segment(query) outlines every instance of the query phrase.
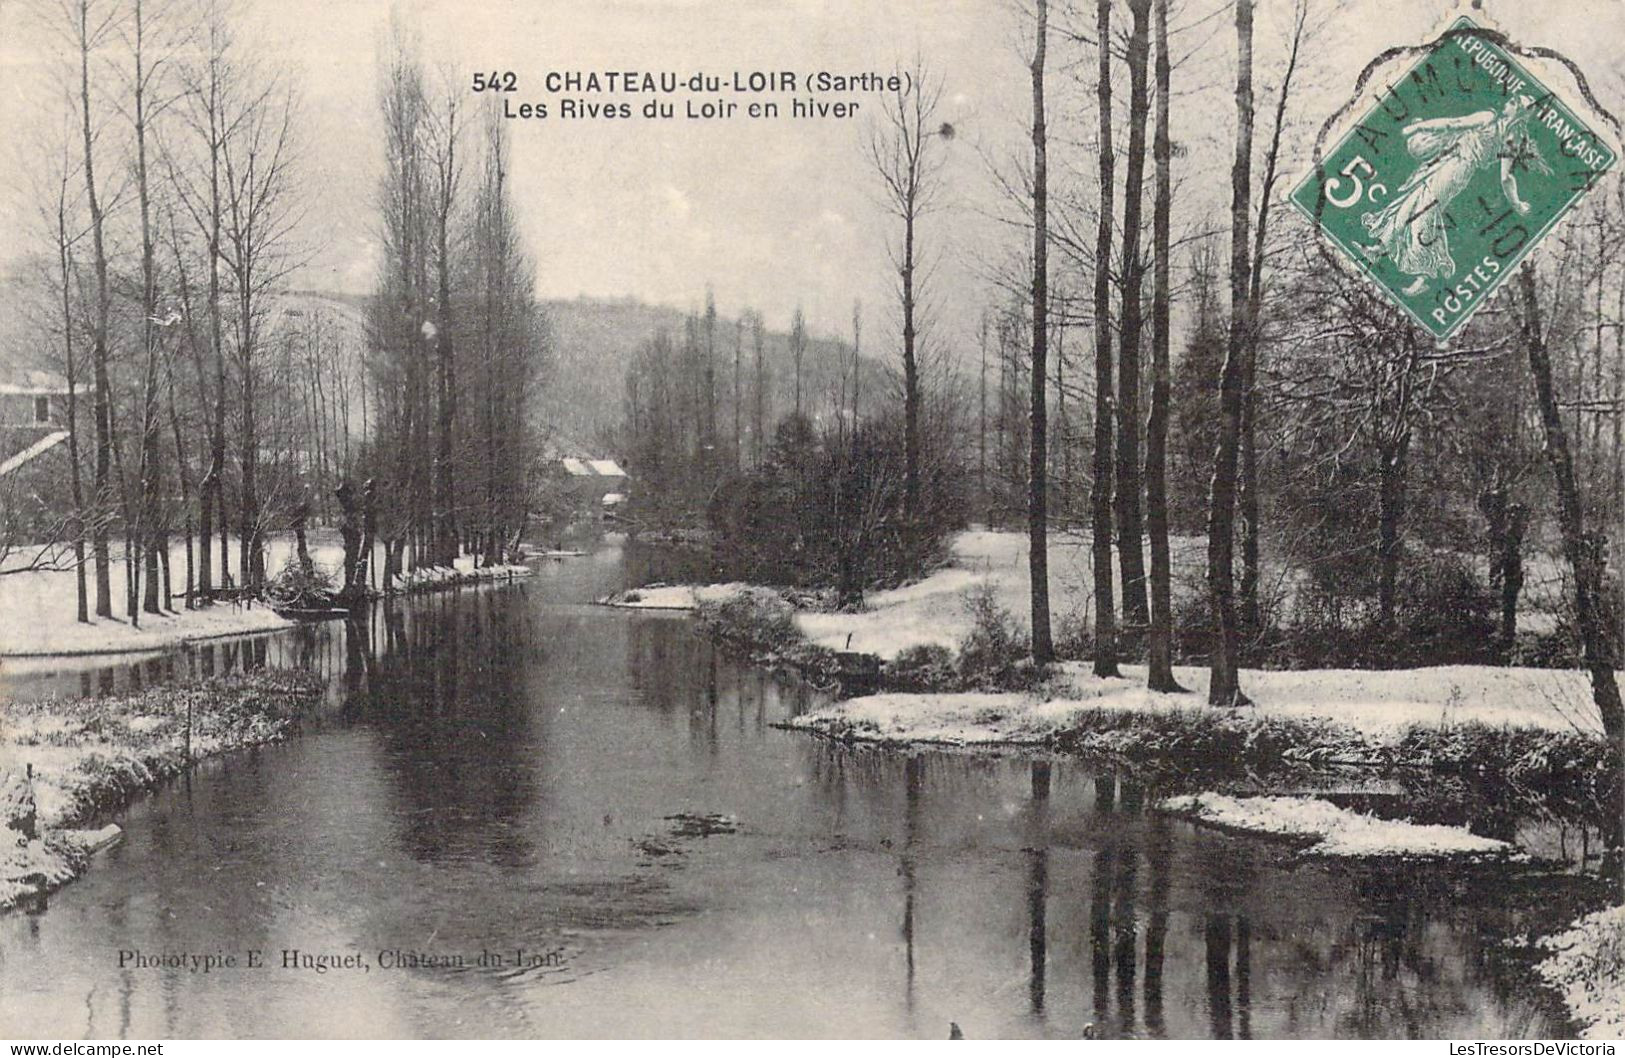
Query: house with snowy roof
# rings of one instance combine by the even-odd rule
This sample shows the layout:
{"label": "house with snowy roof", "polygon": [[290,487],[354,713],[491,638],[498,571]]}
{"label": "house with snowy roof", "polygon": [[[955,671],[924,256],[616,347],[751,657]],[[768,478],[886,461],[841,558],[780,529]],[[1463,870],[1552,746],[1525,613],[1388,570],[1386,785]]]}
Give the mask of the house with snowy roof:
{"label": "house with snowy roof", "polygon": [[557,462],[562,473],[564,489],[573,501],[583,506],[613,506],[626,495],[628,479],[626,472],[612,459],[564,457]]}
{"label": "house with snowy roof", "polygon": [[[23,370],[0,376],[0,512],[6,520],[7,531],[24,539],[43,539],[59,530],[71,508],[69,489],[67,383],[61,376],[38,370]],[[79,399],[87,399],[88,391],[80,390]]]}

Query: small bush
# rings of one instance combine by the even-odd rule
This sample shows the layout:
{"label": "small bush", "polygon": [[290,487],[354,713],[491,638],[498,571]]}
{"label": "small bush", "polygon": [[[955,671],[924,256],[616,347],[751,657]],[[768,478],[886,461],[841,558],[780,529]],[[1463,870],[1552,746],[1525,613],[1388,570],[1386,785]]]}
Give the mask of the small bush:
{"label": "small bush", "polygon": [[1086,613],[1078,611],[1063,616],[1056,624],[1053,636],[1055,654],[1058,660],[1076,661],[1088,659],[1093,656],[1094,642],[1091,627]]}
{"label": "small bush", "polygon": [[1497,626],[1490,597],[1473,567],[1462,556],[1447,551],[1410,555],[1401,567],[1396,618],[1398,641],[1387,662],[1392,665],[1493,663],[1496,659]]}
{"label": "small bush", "polygon": [[719,638],[767,650],[781,650],[805,639],[796,626],[792,606],[776,596],[763,591],[740,591],[716,601],[703,601],[696,607],[700,621],[711,633]]}
{"label": "small bush", "polygon": [[984,583],[967,592],[965,604],[972,620],[972,627],[960,643],[958,669],[962,684],[968,689],[992,691],[1030,688],[1035,682],[1033,672],[1023,670],[1021,663],[1030,660],[1030,639],[1011,614],[998,604],[993,588]]}
{"label": "small bush", "polygon": [[1396,754],[1401,759],[1429,766],[1444,773],[1471,775],[1481,780],[1509,784],[1557,800],[1615,806],[1624,780],[1620,762],[1605,740],[1573,732],[1559,732],[1520,728],[1497,728],[1479,724],[1465,724],[1453,727],[1416,726],[1404,733]]}
{"label": "small bush", "polygon": [[333,605],[336,589],[332,576],[320,567],[313,564],[309,569],[302,567],[296,558],[290,558],[280,571],[268,581],[265,591],[266,597],[277,605],[316,608]]}
{"label": "small bush", "polygon": [[696,608],[697,621],[707,634],[750,659],[771,665],[786,665],[820,678],[832,678],[839,670],[835,652],[811,643],[795,623],[793,606],[780,596],[765,590],[744,590],[720,600],[702,600]]}
{"label": "small bush", "polygon": [[945,692],[958,689],[960,680],[952,650],[940,645],[931,644],[911,646],[901,651],[884,667],[884,682],[888,689],[911,693]]}

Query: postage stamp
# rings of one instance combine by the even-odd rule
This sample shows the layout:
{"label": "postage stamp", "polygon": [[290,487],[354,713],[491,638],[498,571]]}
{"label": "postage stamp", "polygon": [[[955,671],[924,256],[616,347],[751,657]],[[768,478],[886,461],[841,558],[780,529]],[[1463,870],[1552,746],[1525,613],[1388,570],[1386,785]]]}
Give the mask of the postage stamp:
{"label": "postage stamp", "polygon": [[1463,16],[1452,23],[1426,57],[1394,81],[1293,191],[1290,201],[1313,222],[1334,251],[1371,279],[1390,300],[1439,341],[1454,335],[1529,253],[1617,161],[1617,151],[1568,103],[1513,56],[1500,35]]}

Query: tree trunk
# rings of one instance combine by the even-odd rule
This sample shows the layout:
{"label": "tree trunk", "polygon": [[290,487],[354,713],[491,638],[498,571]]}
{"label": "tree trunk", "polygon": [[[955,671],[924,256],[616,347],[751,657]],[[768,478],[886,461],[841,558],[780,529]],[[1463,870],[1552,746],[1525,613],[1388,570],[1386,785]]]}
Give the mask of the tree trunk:
{"label": "tree trunk", "polygon": [[1157,51],[1155,68],[1157,108],[1154,143],[1155,185],[1153,220],[1152,386],[1146,456],[1147,528],[1150,547],[1150,632],[1148,642],[1148,686],[1152,691],[1171,692],[1183,690],[1172,674],[1171,562],[1166,487],[1166,447],[1170,406],[1171,188],[1170,88],[1171,70],[1167,34],[1168,0],[1154,0],[1154,19]]}
{"label": "tree trunk", "polygon": [[1618,660],[1613,656],[1601,610],[1604,556],[1602,538],[1584,529],[1582,507],[1567,437],[1554,389],[1551,362],[1541,321],[1533,266],[1527,263],[1520,268],[1519,280],[1524,310],[1523,331],[1546,438],[1545,447],[1557,487],[1559,506],[1558,514],[1564,549],[1575,581],[1575,613],[1582,641],[1582,660],[1591,677],[1593,695],[1606,735],[1618,754],[1625,755],[1625,711],[1613,668]]}
{"label": "tree trunk", "polygon": [[1262,280],[1267,232],[1286,112],[1306,22],[1307,8],[1300,2],[1297,11],[1287,65],[1277,97],[1270,142],[1266,154],[1250,268],[1249,294],[1250,328],[1243,378],[1241,461],[1238,499],[1242,524],[1241,622],[1248,638],[1255,639],[1263,627],[1259,596],[1260,558],[1260,488],[1257,453],[1257,401],[1256,384],[1260,351],[1259,333],[1262,316]]}
{"label": "tree trunk", "polygon": [[307,578],[314,572],[314,563],[308,548],[307,525],[310,507],[308,497],[302,497],[292,510],[292,526],[295,538],[298,567]]}
{"label": "tree trunk", "polygon": [[61,287],[65,374],[67,386],[67,416],[71,495],[73,504],[72,538],[75,557],[76,621],[89,624],[89,612],[85,557],[85,541],[86,523],[78,433],[77,366],[73,339],[74,327],[71,298],[73,269],[67,225],[67,182],[66,163],[64,158],[64,172],[57,205],[57,237]]}
{"label": "tree trunk", "polygon": [[1115,496],[1119,563],[1122,577],[1123,621],[1125,629],[1143,630],[1149,621],[1144,562],[1141,493],[1139,343],[1143,328],[1142,293],[1144,271],[1139,246],[1143,201],[1148,100],[1148,24],[1150,0],[1130,0],[1132,27],[1128,45],[1130,80],[1129,139],[1124,191],[1120,343],[1118,364],[1116,482]]}
{"label": "tree trunk", "polygon": [[110,556],[107,526],[113,506],[111,475],[112,448],[109,361],[109,330],[110,296],[107,256],[104,239],[104,219],[95,178],[89,68],[93,44],[89,27],[89,0],[79,0],[76,10],[78,18],[77,41],[80,54],[80,109],[87,205],[90,212],[95,283],[96,314],[92,337],[92,354],[94,394],[95,446],[94,484],[95,502],[92,543],[95,577],[96,615],[111,618]]}
{"label": "tree trunk", "polygon": [[146,145],[149,118],[147,94],[149,71],[145,51],[146,22],[143,2],[136,0],[133,6],[133,127],[135,138],[135,171],[140,222],[142,294],[141,327],[145,364],[142,394],[140,477],[140,528],[135,531],[145,548],[146,583],[143,607],[147,613],[161,613],[159,538],[164,535],[159,525],[161,477],[157,379],[160,338],[157,328],[157,283]]}
{"label": "tree trunk", "polygon": [[[253,371],[245,334],[243,349],[241,471],[242,476],[240,513],[239,572],[242,588],[253,595],[262,587],[264,575],[263,553],[261,548],[257,488],[258,445]],[[245,332],[250,325],[246,318],[243,324]]]}
{"label": "tree trunk", "polygon": [[915,287],[915,216],[913,191],[910,187],[904,210],[904,243],[901,276],[902,283],[905,461],[903,514],[911,561],[920,501],[919,383],[916,353]]}
{"label": "tree trunk", "polygon": [[449,235],[451,203],[449,197],[441,203],[437,231],[438,328],[436,338],[438,422],[438,436],[434,467],[435,487],[435,564],[453,567],[457,553],[452,457],[456,397],[454,379],[453,321]]}
{"label": "tree trunk", "polygon": [[208,307],[211,343],[215,373],[210,465],[206,479],[211,487],[202,490],[203,517],[202,572],[200,588],[205,600],[212,601],[213,593],[210,582],[209,505],[213,500],[220,537],[220,587],[229,586],[229,520],[225,501],[226,445],[226,370],[221,299],[220,260],[222,217],[220,174],[219,90],[217,25],[211,21],[211,52],[208,107],[210,168],[209,269]]}
{"label": "tree trunk", "polygon": [[1032,326],[1032,363],[1030,428],[1031,453],[1028,484],[1029,564],[1031,587],[1032,656],[1036,665],[1048,665],[1053,659],[1047,568],[1047,332],[1048,328],[1047,225],[1047,144],[1044,85],[1047,33],[1047,0],[1037,0],[1036,44],[1032,66],[1033,219]]}
{"label": "tree trunk", "polygon": [[1219,436],[1216,448],[1210,496],[1207,560],[1213,635],[1210,663],[1209,704],[1219,706],[1250,704],[1239,685],[1239,640],[1234,588],[1233,546],[1239,439],[1241,422],[1243,366],[1251,333],[1249,305],[1249,267],[1250,179],[1253,111],[1252,62],[1253,0],[1236,0],[1235,23],[1237,36],[1236,133],[1232,178],[1230,283],[1231,311],[1226,355],[1221,375]]}
{"label": "tree trunk", "polygon": [[1504,653],[1509,656],[1515,644],[1518,600],[1523,583],[1522,544],[1527,528],[1527,507],[1522,504],[1511,504],[1507,511],[1507,522],[1500,559],[1500,566],[1502,570],[1499,633]]}
{"label": "tree trunk", "polygon": [[364,594],[371,584],[376,532],[376,487],[374,479],[369,479],[363,484],[362,505],[362,531],[358,567],[356,573],[355,585],[359,593]]}
{"label": "tree trunk", "polygon": [[1401,551],[1400,531],[1405,511],[1406,476],[1410,431],[1407,427],[1393,444],[1380,450],[1378,510],[1378,625],[1387,636],[1393,634],[1397,602],[1397,580]]}
{"label": "tree trunk", "polygon": [[[1110,314],[1110,282],[1107,268],[1096,266],[1094,286],[1095,394],[1094,451],[1091,514],[1095,657],[1093,671],[1097,677],[1118,677],[1111,543],[1113,499],[1112,362]],[[1110,25],[1111,0],[1097,0],[1099,167],[1099,212],[1095,261],[1106,262],[1111,258],[1115,168],[1112,139]]]}

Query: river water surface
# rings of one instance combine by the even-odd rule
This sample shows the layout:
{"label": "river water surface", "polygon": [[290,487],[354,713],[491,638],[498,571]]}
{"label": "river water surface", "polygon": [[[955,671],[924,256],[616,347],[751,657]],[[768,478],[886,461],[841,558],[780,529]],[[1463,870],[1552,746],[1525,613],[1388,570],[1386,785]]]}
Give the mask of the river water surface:
{"label": "river water surface", "polygon": [[[218,760],[115,817],[126,837],[40,912],[0,915],[0,1034],[20,1037],[633,1036],[945,1037],[952,1021],[977,1037],[1153,1036],[1551,1037],[1572,1031],[1504,939],[1557,926],[1569,881],[1548,875],[1375,870],[1304,861],[1277,845],[1213,833],[1147,811],[1153,792],[1107,769],[1075,760],[849,747],[772,726],[817,701],[816,692],[720,656],[680,617],[594,608],[590,600],[647,574],[612,545],[580,559],[544,564],[526,585],[422,597],[359,626],[332,623],[99,674],[26,675],[8,693],[140,682],[175,670],[267,663],[312,665],[332,677],[323,711],[292,741]],[[236,963],[203,973],[174,962],[209,955]]]}

